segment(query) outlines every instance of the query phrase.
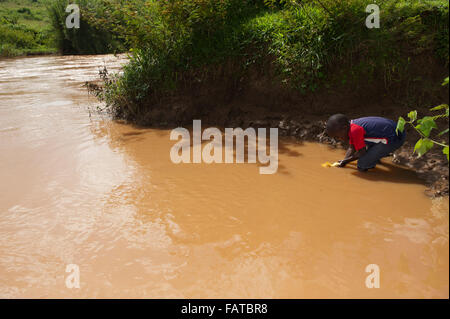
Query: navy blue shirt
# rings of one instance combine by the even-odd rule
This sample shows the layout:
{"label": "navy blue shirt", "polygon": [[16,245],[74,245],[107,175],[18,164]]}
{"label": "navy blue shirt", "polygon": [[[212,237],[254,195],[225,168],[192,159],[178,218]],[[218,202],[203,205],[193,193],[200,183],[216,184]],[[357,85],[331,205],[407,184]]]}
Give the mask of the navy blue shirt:
{"label": "navy blue shirt", "polygon": [[396,131],[397,123],[389,119],[384,118],[380,117],[365,117],[361,118],[355,119],[351,121],[349,135],[350,143],[354,145],[356,150],[363,148],[367,144],[379,143],[388,144],[398,140],[400,136],[397,136]]}

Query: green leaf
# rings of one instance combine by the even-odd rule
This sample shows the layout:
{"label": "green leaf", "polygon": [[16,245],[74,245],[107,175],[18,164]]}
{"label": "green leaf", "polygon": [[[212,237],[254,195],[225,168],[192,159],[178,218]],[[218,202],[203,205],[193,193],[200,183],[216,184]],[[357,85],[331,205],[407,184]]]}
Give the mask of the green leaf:
{"label": "green leaf", "polygon": [[445,78],[443,84],[442,82],[442,86],[448,85],[449,83],[449,77]]}
{"label": "green leaf", "polygon": [[430,140],[426,138],[424,139],[420,139],[416,144],[414,150],[414,152],[417,152],[419,156],[420,157],[430,150],[434,145],[434,143]]}
{"label": "green leaf", "polygon": [[449,107],[449,105],[445,104],[441,104],[441,105],[434,107],[429,110],[434,111],[445,109],[448,109]]}
{"label": "green leaf", "polygon": [[406,123],[405,119],[403,117],[399,117],[398,123],[397,124],[396,133],[398,134],[399,131],[402,132],[404,131],[404,127]]}
{"label": "green leaf", "polygon": [[428,116],[427,116],[423,118],[419,120],[418,119],[419,126],[418,124],[415,128],[419,131],[426,137],[428,137],[429,136],[432,129],[435,128],[437,129],[438,128],[433,118]]}
{"label": "green leaf", "polygon": [[449,160],[449,146],[447,146],[443,148],[443,155],[444,153],[447,157],[448,162]]}
{"label": "green leaf", "polygon": [[447,128],[447,129],[439,133],[438,136],[441,136],[449,132],[449,128]]}
{"label": "green leaf", "polygon": [[414,122],[417,118],[417,111],[414,110],[414,111],[409,112],[408,117],[411,121],[412,122]]}

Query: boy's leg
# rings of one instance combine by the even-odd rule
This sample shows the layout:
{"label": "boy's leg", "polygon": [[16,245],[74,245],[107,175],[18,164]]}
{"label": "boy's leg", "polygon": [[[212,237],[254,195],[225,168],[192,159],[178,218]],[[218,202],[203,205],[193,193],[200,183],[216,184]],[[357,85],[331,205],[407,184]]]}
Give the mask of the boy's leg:
{"label": "boy's leg", "polygon": [[383,157],[384,157],[388,156],[391,150],[391,149],[390,145],[386,145],[380,143],[368,148],[365,154],[358,159],[358,163],[357,164],[358,170],[363,171],[365,171],[369,169],[375,168],[379,160]]}
{"label": "boy's leg", "polygon": [[400,140],[393,143],[388,144],[384,144],[380,143],[368,148],[367,152],[361,157],[359,158],[357,166],[360,171],[365,171],[369,169],[375,168],[378,162],[381,158],[386,157],[391,153],[402,146],[405,140],[405,134],[400,138]]}

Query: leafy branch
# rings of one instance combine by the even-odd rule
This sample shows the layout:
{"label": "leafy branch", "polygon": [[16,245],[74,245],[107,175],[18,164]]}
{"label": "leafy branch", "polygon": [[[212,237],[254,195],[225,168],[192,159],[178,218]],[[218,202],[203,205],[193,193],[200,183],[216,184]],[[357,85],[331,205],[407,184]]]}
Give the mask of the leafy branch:
{"label": "leafy branch", "polygon": [[[431,108],[430,111],[443,111],[443,113],[432,116],[426,116],[420,119],[417,118],[418,114],[416,110],[409,112],[407,116],[409,121],[400,116],[397,125],[397,132],[403,132],[407,124],[412,126],[417,131],[421,137],[417,142],[414,148],[414,152],[417,152],[420,157],[432,149],[435,144],[443,148],[442,151],[446,156],[449,161],[449,146],[443,142],[436,141],[435,139],[430,138],[430,134],[433,129],[439,129],[435,121],[441,118],[445,118],[448,119],[449,115],[449,105],[445,104],[441,104],[441,105]],[[449,133],[449,128],[447,128],[436,135],[439,137]],[[444,86],[449,84],[449,77],[447,77],[442,84]]]}

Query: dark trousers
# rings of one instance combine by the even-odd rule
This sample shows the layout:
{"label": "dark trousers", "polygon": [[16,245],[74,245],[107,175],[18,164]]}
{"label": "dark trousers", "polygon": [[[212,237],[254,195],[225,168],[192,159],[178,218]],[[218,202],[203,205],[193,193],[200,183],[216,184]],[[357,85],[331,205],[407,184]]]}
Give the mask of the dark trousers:
{"label": "dark trousers", "polygon": [[359,170],[365,170],[375,168],[377,163],[381,158],[389,156],[393,152],[399,148],[405,143],[406,134],[404,131],[396,140],[392,140],[387,144],[380,143],[374,144],[367,146],[367,150],[365,154],[359,158],[357,165]]}

